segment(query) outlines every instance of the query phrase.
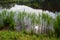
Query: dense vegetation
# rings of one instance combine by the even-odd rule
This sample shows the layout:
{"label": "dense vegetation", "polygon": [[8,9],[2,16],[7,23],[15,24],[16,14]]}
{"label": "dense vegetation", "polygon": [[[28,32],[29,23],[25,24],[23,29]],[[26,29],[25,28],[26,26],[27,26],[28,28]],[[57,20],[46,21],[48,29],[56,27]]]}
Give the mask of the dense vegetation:
{"label": "dense vegetation", "polygon": [[[14,28],[18,25],[22,26],[21,27],[21,30],[25,32],[23,33],[26,33],[25,29],[26,31],[26,25],[24,23],[24,17],[28,18],[26,19],[30,18],[31,20],[31,22],[32,26],[37,25],[39,25],[40,27],[41,23],[41,17],[42,17],[42,26],[43,28],[43,24],[45,28],[46,26],[47,28],[50,27],[52,26],[48,26],[52,24],[55,30],[55,32],[52,31],[48,29],[46,29],[44,35],[45,33],[49,35],[46,36],[50,36],[49,37],[54,35],[55,37],[59,37],[60,35],[60,14],[58,15],[57,16],[54,20],[51,16],[50,16],[47,14],[43,12],[42,15],[43,16],[39,15],[41,14],[37,15],[35,13],[31,14],[23,12],[20,12],[17,14],[16,13],[11,11],[12,12],[5,11],[5,10],[1,12],[0,13],[0,30],[6,30],[15,31],[16,29]],[[31,34],[29,33],[36,34],[32,32],[34,31],[32,31],[30,32],[28,33]],[[45,24],[46,24],[48,25],[44,25],[44,24],[44,22],[48,22],[46,23]],[[26,23],[28,21],[27,19]],[[17,19],[16,17],[17,16]],[[17,22],[18,22],[18,23],[17,24]],[[43,32],[43,31],[42,30],[42,32]],[[39,34],[40,36],[40,33]],[[5,34],[4,33],[4,35],[5,35]]]}
{"label": "dense vegetation", "polygon": [[[0,1],[1,6],[5,7],[6,6],[7,7],[7,4],[8,6],[9,7],[10,6],[12,5],[11,4],[20,4],[30,6],[34,8],[36,8],[40,9],[40,8],[45,10],[56,11],[60,11],[60,0],[3,0],[5,1],[1,0]],[[2,6],[2,4],[3,4],[3,5]],[[10,4],[10,5],[9,5],[8,4]]]}
{"label": "dense vegetation", "polygon": [[60,14],[57,15],[59,16],[57,16],[55,21],[54,24],[55,32],[57,36],[57,38],[60,34]]}

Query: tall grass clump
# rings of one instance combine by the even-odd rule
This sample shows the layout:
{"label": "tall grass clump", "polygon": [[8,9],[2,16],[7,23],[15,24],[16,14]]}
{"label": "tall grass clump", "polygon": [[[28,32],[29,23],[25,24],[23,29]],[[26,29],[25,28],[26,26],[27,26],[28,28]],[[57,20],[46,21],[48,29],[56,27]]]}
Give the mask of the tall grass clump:
{"label": "tall grass clump", "polygon": [[36,22],[36,14],[34,13],[32,14],[30,14],[31,22],[33,26]]}
{"label": "tall grass clump", "polygon": [[44,21],[47,22],[48,25],[47,26],[51,24],[53,18],[47,13],[43,12],[42,15],[42,19],[44,23]]}
{"label": "tall grass clump", "polygon": [[31,34],[32,34],[36,33],[34,32],[35,30],[35,26],[40,26],[40,15],[41,14],[37,15],[34,13],[30,14],[28,14],[29,19],[30,17],[31,25]]}
{"label": "tall grass clump", "polygon": [[6,11],[5,10],[1,13],[0,14],[0,18],[1,16],[0,20],[3,24],[3,26],[1,26],[2,24],[0,26],[1,27],[5,26],[4,25],[4,23],[3,22],[6,17]]}
{"label": "tall grass clump", "polygon": [[18,20],[17,25],[18,26],[20,26],[20,30],[25,30],[26,26],[25,28],[24,17],[26,17],[26,13],[24,12],[19,12],[17,18],[17,22]]}
{"label": "tall grass clump", "polygon": [[7,23],[9,23],[10,29],[13,30],[14,30],[16,23],[15,24],[15,19],[14,18],[16,13],[15,13],[11,11],[11,13],[10,11],[7,17]]}
{"label": "tall grass clump", "polygon": [[56,18],[54,24],[55,33],[58,38],[60,35],[60,13],[59,13]]}
{"label": "tall grass clump", "polygon": [[45,33],[49,35],[49,36],[53,35],[53,18],[48,14],[44,12],[42,14],[42,28],[45,28],[43,30],[45,31],[42,33],[46,34]]}
{"label": "tall grass clump", "polygon": [[12,12],[9,12],[5,10],[3,12],[2,10],[1,17],[2,21],[1,21],[3,24],[3,28],[10,28],[8,29],[14,30],[15,23],[14,18],[14,12],[10,11]]}

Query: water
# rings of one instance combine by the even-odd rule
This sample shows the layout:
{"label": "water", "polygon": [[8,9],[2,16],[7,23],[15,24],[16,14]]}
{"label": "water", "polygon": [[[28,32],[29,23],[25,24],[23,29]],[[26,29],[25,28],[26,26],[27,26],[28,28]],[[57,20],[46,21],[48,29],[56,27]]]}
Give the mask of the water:
{"label": "water", "polygon": [[[33,13],[37,14],[37,16],[39,12],[42,16],[42,14],[43,10],[41,9],[34,9],[30,7],[23,5],[18,5],[16,4],[15,6],[9,9],[9,11],[21,12]],[[52,12],[47,11],[49,10],[44,10],[45,13],[47,13],[54,18],[55,18],[56,15]]]}
{"label": "water", "polygon": [[0,11],[3,10],[4,10],[4,9],[9,11],[20,12],[25,12],[30,13],[34,13],[38,15],[38,13],[42,14],[43,10],[46,14],[47,13],[54,18],[55,16],[56,15],[52,12],[50,12],[47,10],[38,9],[34,9],[30,7],[23,5],[19,5],[15,4],[15,6],[10,8],[11,9],[6,9],[7,8],[2,9],[2,8],[1,6]]}

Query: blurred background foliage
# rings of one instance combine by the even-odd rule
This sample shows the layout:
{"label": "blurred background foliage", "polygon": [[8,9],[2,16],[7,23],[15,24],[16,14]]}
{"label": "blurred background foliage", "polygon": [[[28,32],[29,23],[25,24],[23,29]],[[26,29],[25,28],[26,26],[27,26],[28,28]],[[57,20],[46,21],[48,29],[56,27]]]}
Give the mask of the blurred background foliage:
{"label": "blurred background foliage", "polygon": [[[8,9],[10,6],[14,6],[14,4],[21,4],[21,5],[26,5],[36,9],[50,10],[49,11],[52,11],[55,12],[55,11],[60,11],[60,0],[0,0],[0,6],[3,6],[4,7],[6,6]],[[2,5],[3,4],[3,5]],[[9,5],[8,4],[9,4]],[[8,5],[8,6],[7,5]]]}

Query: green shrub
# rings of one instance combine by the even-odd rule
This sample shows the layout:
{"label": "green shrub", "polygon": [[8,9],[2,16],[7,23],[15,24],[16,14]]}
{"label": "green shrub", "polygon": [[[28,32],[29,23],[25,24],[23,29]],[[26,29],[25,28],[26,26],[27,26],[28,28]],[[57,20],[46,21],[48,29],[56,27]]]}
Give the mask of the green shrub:
{"label": "green shrub", "polygon": [[[3,22],[6,17],[7,10],[6,12],[5,10],[1,13],[0,14],[0,27],[5,27],[4,26],[4,24]],[[3,24],[1,24],[2,22]],[[2,25],[3,25],[3,26],[2,26]]]}
{"label": "green shrub", "polygon": [[6,27],[10,28],[10,29],[14,30],[15,23],[14,18],[14,12],[9,12],[5,10],[1,12],[3,13],[0,14],[1,19],[0,17],[0,21],[4,24],[1,24],[0,26],[4,25],[3,26],[3,28]]}
{"label": "green shrub", "polygon": [[55,20],[54,25],[55,32],[57,37],[59,37],[60,35],[60,14],[58,14]]}
{"label": "green shrub", "polygon": [[13,30],[14,30],[15,24],[16,26],[15,19],[14,20],[15,13],[14,12],[10,12],[8,16],[9,18],[10,19],[7,18],[9,22],[10,29]]}

